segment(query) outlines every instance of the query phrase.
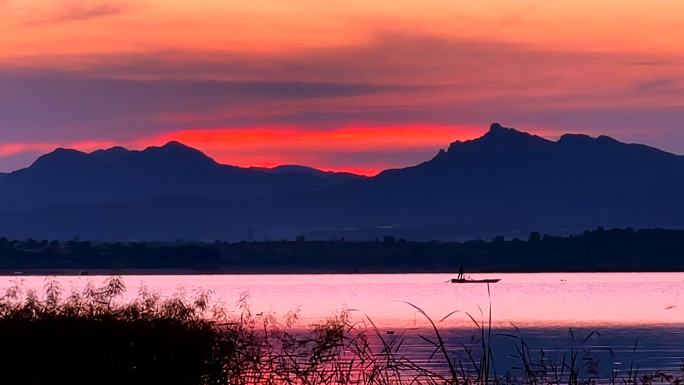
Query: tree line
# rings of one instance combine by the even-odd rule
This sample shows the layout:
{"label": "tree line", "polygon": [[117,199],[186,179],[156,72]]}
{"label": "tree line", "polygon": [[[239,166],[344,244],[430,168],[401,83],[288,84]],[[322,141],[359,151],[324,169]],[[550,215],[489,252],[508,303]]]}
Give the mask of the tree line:
{"label": "tree line", "polygon": [[73,239],[68,241],[0,238],[0,269],[6,273],[39,271],[46,273],[74,272],[100,270],[111,272],[143,270],[182,270],[188,272],[263,273],[360,273],[383,272],[454,272],[462,263],[468,272],[607,271],[684,271],[684,230],[656,229],[605,229],[600,227],[580,234],[557,236],[532,232],[527,239],[507,239],[501,236],[488,240],[416,242],[388,236],[370,241],[320,240],[307,240],[302,237],[292,240],[241,242],[98,242]]}

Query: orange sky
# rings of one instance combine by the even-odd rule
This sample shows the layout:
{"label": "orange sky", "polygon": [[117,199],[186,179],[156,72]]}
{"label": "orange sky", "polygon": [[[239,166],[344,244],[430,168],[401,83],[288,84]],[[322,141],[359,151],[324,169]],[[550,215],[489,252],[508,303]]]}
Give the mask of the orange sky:
{"label": "orange sky", "polygon": [[328,0],[288,0],[197,0],[193,1],[163,0],[113,1],[91,0],[5,0],[0,4],[3,16],[0,20],[0,56],[7,59],[31,56],[162,50],[231,50],[267,52],[295,51],[317,47],[332,47],[354,45],[366,42],[379,33],[400,33],[407,32],[466,39],[514,42],[544,48],[625,51],[658,51],[675,52],[681,50],[684,31],[681,16],[684,12],[684,2],[669,0],[652,0],[647,2],[634,0],[568,0],[546,1],[522,0],[512,2],[508,0],[473,1],[457,0],[434,0],[427,3],[417,0]]}
{"label": "orange sky", "polygon": [[303,163],[327,169],[363,170],[369,174],[386,167],[406,166],[424,159],[454,140],[483,132],[492,121],[552,135],[567,131],[612,135],[624,140],[642,142],[684,153],[684,135],[680,126],[684,113],[684,2],[661,0],[462,1],[458,0],[324,0],[0,0],[0,127],[0,172],[26,165],[53,146],[70,146],[88,150],[100,145],[121,144],[137,148],[170,139],[186,141],[228,163],[244,165],[272,165],[280,163]]}

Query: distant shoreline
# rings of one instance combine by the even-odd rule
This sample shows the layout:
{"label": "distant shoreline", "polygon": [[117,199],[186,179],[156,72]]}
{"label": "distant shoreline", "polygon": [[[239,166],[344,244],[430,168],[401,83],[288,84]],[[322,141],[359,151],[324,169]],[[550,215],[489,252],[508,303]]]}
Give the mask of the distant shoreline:
{"label": "distant shoreline", "polygon": [[389,236],[377,241],[310,241],[300,238],[294,241],[242,242],[128,242],[102,243],[87,241],[10,240],[0,237],[0,275],[44,275],[221,274],[347,274],[456,273],[462,265],[467,273],[604,272],[684,272],[684,230],[642,229],[598,229],[577,235],[567,236],[551,236],[533,232],[527,240],[496,238],[490,241],[478,240],[459,242],[415,242]]}
{"label": "distant shoreline", "polygon": [[[379,274],[388,275],[423,274],[452,274],[456,276],[457,272],[449,271],[366,271],[362,272],[328,271],[206,271],[167,269],[142,270],[130,269],[122,270],[99,269],[86,271],[72,270],[30,270],[18,272],[0,271],[0,277],[20,277],[53,276],[89,277],[96,276],[159,276],[163,275],[172,276],[197,275],[223,275],[227,276],[242,275],[261,275],[265,276],[274,275],[375,275]],[[656,271],[644,270],[640,271],[628,270],[619,271],[613,270],[602,270],[600,271],[474,271],[469,273],[475,275],[510,274],[573,274],[577,273],[598,274],[611,274],[620,273],[631,274],[652,273],[656,274],[679,273],[684,273],[684,270],[670,271]]]}

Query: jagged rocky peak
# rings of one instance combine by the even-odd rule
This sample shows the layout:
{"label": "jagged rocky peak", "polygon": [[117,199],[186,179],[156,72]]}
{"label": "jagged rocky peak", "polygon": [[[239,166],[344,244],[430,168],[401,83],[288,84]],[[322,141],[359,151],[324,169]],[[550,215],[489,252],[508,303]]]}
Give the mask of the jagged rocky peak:
{"label": "jagged rocky peak", "polygon": [[499,123],[495,122],[490,125],[490,128],[487,134],[488,135],[504,135],[515,132],[519,132],[518,131],[512,128],[505,127],[503,126]]}
{"label": "jagged rocky peak", "polygon": [[514,128],[505,127],[498,123],[492,123],[488,132],[482,137],[479,139],[486,139],[507,140],[513,138],[539,138],[534,135],[521,131],[517,130]]}
{"label": "jagged rocky peak", "polygon": [[[451,143],[446,153],[450,153],[466,146],[469,148],[476,148],[491,149],[493,145],[496,148],[516,147],[539,144],[550,143],[548,140],[516,129],[507,127],[495,122],[490,125],[489,131],[482,136],[473,140],[463,141],[456,141]],[[441,152],[437,155],[439,156],[444,153]]]}

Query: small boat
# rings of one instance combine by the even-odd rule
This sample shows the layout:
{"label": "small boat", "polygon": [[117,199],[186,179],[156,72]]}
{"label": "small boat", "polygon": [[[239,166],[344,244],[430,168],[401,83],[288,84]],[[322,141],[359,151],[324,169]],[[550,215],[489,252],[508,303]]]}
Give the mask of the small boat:
{"label": "small boat", "polygon": [[458,274],[457,278],[450,279],[450,283],[488,283],[486,284],[492,283],[496,283],[500,281],[500,279],[474,279],[464,274],[464,267],[462,263],[458,270]]}
{"label": "small boat", "polygon": [[500,281],[500,279],[469,279],[471,278],[465,279],[466,278],[460,279],[456,278],[452,278],[449,283],[496,283]]}

